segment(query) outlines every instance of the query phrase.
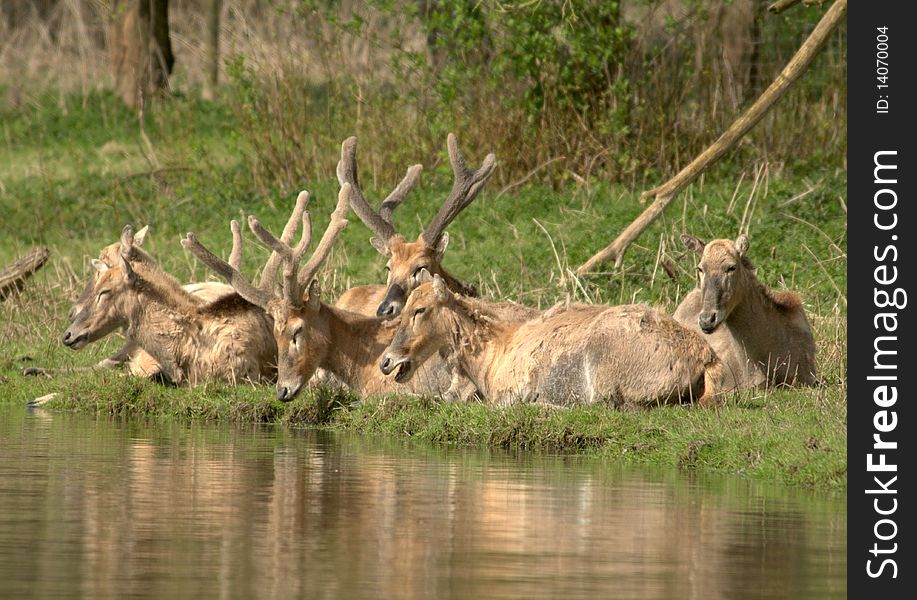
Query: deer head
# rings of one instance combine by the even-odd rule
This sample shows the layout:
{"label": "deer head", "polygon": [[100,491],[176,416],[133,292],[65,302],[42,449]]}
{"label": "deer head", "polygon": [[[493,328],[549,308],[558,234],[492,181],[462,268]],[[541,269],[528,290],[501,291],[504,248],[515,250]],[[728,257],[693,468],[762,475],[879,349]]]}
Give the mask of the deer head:
{"label": "deer head", "polygon": [[747,236],[741,235],[734,241],[723,239],[714,240],[708,243],[689,235],[684,235],[680,238],[686,247],[699,255],[698,271],[700,276],[700,286],[702,297],[702,309],[698,317],[698,325],[703,332],[710,333],[726,320],[736,307],[742,303],[745,297],[749,277],[753,269],[747,254],[750,244]]}
{"label": "deer head", "polygon": [[390,344],[383,355],[380,364],[381,371],[387,376],[395,371],[395,382],[408,382],[421,364],[452,342],[451,321],[441,314],[454,304],[454,297],[441,277],[424,272],[422,276],[424,282],[411,293],[401,314],[398,328]]}
{"label": "deer head", "polygon": [[[393,211],[400,205],[418,180],[422,168],[420,164],[410,167],[405,177],[394,190],[382,203],[378,212],[367,203],[359,184],[356,163],[356,138],[351,137],[342,144],[342,155],[337,167],[337,175],[341,184],[348,183],[352,186],[352,204],[354,211],[376,235],[370,241],[374,248],[388,259],[386,267],[388,271],[386,296],[377,308],[377,316],[391,318],[400,314],[408,295],[420,284],[420,274],[425,270],[451,281],[451,277],[442,269],[442,260],[450,238],[445,229],[476,197],[495,170],[496,160],[493,154],[488,155],[478,170],[470,169],[461,153],[455,136],[450,133],[446,141],[454,177],[452,190],[437,214],[415,241],[410,241],[396,230],[392,222]],[[463,288],[462,292],[472,292],[471,288]]]}
{"label": "deer head", "polygon": [[[280,238],[276,237],[253,216],[248,217],[249,228],[256,237],[273,250],[272,257],[279,257],[278,261],[269,260],[258,287],[254,285],[242,275],[238,268],[221,260],[208,250],[189,232],[181,244],[202,262],[229,283],[240,296],[263,309],[273,318],[275,339],[278,347],[278,377],[276,389],[277,398],[284,401],[292,400],[317,369],[328,346],[328,339],[318,320],[321,305],[319,284],[313,279],[347,222],[344,218],[349,208],[350,186],[345,184],[340,191],[337,204],[328,227],[304,266],[299,266],[312,240],[311,218],[305,209],[309,199],[308,192],[302,192]],[[284,267],[283,272],[282,293],[276,293],[274,281],[280,261]],[[301,238],[295,246],[290,246],[300,222],[303,228]],[[269,266],[274,272],[268,273]]]}
{"label": "deer head", "polygon": [[122,231],[120,242],[103,250],[102,255],[108,257],[109,262],[95,259],[91,262],[96,273],[68,315],[70,325],[62,337],[62,342],[71,349],[78,350],[127,324],[126,316],[132,304],[137,302],[136,297],[131,293],[137,281],[137,277],[130,263],[137,240],[130,225],[126,225]]}

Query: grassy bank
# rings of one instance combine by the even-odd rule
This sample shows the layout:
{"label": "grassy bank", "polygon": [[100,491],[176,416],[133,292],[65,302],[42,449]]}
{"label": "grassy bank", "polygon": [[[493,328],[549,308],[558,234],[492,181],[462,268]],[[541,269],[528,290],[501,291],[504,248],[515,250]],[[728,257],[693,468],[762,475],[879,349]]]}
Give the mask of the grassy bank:
{"label": "grassy bank", "polygon": [[[567,298],[600,302],[646,301],[671,310],[694,284],[694,261],[677,243],[682,231],[705,237],[734,237],[744,225],[749,231],[759,276],[771,286],[800,291],[816,331],[822,387],[737,394],[717,411],[680,407],[626,413],[599,407],[559,410],[524,405],[505,409],[398,398],[360,402],[326,393],[280,405],[268,387],[174,389],[115,373],[74,374],[49,380],[20,377],[23,366],[90,366],[120,345],[116,336],[75,353],[57,341],[66,326],[66,312],[85,281],[88,258],[115,240],[123,224],[151,225],[150,251],[180,280],[201,280],[208,275],[177,243],[182,233],[193,229],[206,245],[229,252],[228,222],[243,210],[275,228],[284,222],[296,192],[268,187],[254,175],[249,150],[236,137],[231,112],[226,106],[179,98],[155,107],[140,130],[137,119],[104,94],[43,101],[0,114],[0,261],[3,265],[33,244],[48,245],[53,259],[19,297],[0,303],[0,402],[24,403],[38,396],[58,393],[44,408],[174,418],[275,422],[390,434],[440,442],[593,453],[624,462],[675,465],[826,488],[846,487],[846,173],[834,164],[815,171],[772,170],[763,164],[723,164],[689,189],[628,253],[624,270],[578,280],[571,271],[640,213],[639,189],[603,184],[557,190],[524,185],[508,190],[490,187],[453,225],[446,266],[491,297],[545,307]],[[350,285],[383,280],[383,261],[367,242],[370,232],[354,217],[321,275],[329,302]],[[395,214],[398,225],[414,235],[437,209],[451,183],[444,162],[426,166],[424,182]],[[326,224],[336,189],[335,181],[302,181],[298,185],[314,192],[313,211],[317,228]],[[377,202],[395,182],[375,179],[371,165],[361,163],[364,186]],[[265,254],[249,242],[245,268],[252,273]],[[465,147],[469,160],[479,162],[487,148]]]}

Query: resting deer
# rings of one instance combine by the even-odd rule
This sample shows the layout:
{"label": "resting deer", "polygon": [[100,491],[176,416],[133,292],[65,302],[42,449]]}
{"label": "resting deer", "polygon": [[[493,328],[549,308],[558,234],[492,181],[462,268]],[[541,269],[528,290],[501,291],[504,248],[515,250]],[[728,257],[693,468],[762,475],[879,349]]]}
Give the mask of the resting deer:
{"label": "resting deer", "polygon": [[[418,181],[423,165],[412,165],[402,180],[376,211],[369,205],[360,187],[356,163],[356,137],[351,137],[344,141],[337,169],[338,182],[350,184],[352,192],[352,209],[374,234],[369,243],[387,259],[388,280],[386,285],[367,285],[350,289],[339,299],[336,306],[357,312],[392,318],[399,315],[408,295],[419,285],[421,274],[425,271],[443,278],[450,289],[465,296],[477,296],[474,288],[458,280],[446,271],[442,262],[450,238],[445,230],[460,213],[473,202],[495,170],[496,162],[494,154],[489,154],[477,171],[469,168],[460,150],[455,136],[450,133],[447,138],[447,146],[454,177],[452,190],[437,214],[415,241],[411,242],[395,229],[392,218],[394,210],[402,203]],[[500,303],[494,306],[506,319],[524,320],[537,315],[537,310],[511,303]]]}
{"label": "resting deer", "polygon": [[719,238],[708,243],[688,235],[682,235],[682,242],[699,256],[700,286],[689,293],[674,313],[674,318],[686,327],[702,333],[717,354],[723,366],[722,379],[718,386],[723,391],[744,389],[766,384],[773,385],[796,384],[811,385],[816,382],[815,342],[799,295],[792,292],[773,292],[756,278],[754,266],[748,257],[749,239],[742,234],[734,241]]}
{"label": "resting deer", "polygon": [[438,275],[413,291],[401,315],[398,330],[380,362],[380,370],[400,382],[409,382],[419,366],[437,352],[445,352],[491,403],[502,404],[520,401],[562,405],[605,402],[615,405],[651,405],[697,399],[704,403],[713,399],[710,383],[718,367],[714,353],[699,335],[680,326],[670,317],[645,305],[609,306],[576,305],[566,309],[552,310],[523,324],[501,321],[484,302],[454,295]]}
{"label": "resting deer", "polygon": [[[150,259],[137,260],[143,255],[137,247],[131,227],[127,225],[122,232],[120,243],[111,265],[99,260],[92,263],[98,272],[88,299],[82,304],[62,338],[63,343],[72,349],[77,350],[121,327],[127,328],[128,337],[159,363],[162,375],[175,384],[195,384],[214,379],[235,383],[242,380],[274,379],[276,352],[269,318],[264,312],[233,293],[209,303],[183,289],[175,279],[164,272]],[[234,225],[233,263],[241,263],[238,226]]]}
{"label": "resting deer", "polygon": [[395,384],[380,374],[377,367],[378,358],[391,339],[393,331],[382,319],[358,314],[322,302],[320,287],[313,277],[329,254],[334,242],[348,222],[344,218],[349,208],[351,186],[345,183],[340,190],[337,204],[328,227],[306,263],[300,269],[300,264],[311,242],[312,232],[310,215],[299,207],[289,222],[302,220],[302,237],[295,246],[291,246],[294,231],[286,230],[279,240],[253,216],[248,217],[249,227],[254,235],[284,259],[282,295],[277,295],[272,289],[253,286],[238,269],[214,255],[190,231],[181,243],[204,264],[233,286],[238,294],[273,317],[278,357],[277,399],[284,401],[292,400],[320,367],[331,373],[357,393],[364,396],[385,393],[406,393],[442,394],[450,392],[439,387],[436,378],[429,384],[422,375],[411,387]]}
{"label": "resting deer", "polygon": [[[66,373],[119,368],[124,364],[132,375],[150,378],[161,376],[160,364],[133,340],[128,338],[120,349],[110,356],[103,359],[91,367],[51,368],[42,368],[32,367],[24,369],[23,375],[49,375],[53,373]],[[218,282],[202,282],[183,285],[183,289],[189,293],[198,297],[206,303],[212,302],[224,296],[235,293],[231,286]],[[94,269],[93,274],[86,286],[68,313],[68,324],[72,322],[90,300],[94,300],[93,288],[98,271]],[[147,225],[134,234],[134,262],[146,265],[156,265],[154,259],[140,248],[143,244],[149,229]],[[103,248],[100,252],[98,260],[108,265],[115,264],[120,248],[120,241]]]}

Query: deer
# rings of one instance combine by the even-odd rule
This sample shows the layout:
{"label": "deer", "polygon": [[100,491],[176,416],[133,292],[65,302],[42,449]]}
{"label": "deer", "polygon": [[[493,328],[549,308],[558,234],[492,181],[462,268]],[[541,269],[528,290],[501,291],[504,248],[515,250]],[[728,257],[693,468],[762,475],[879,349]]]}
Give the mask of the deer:
{"label": "deer", "polygon": [[701,405],[715,402],[715,382],[719,365],[713,350],[698,334],[679,325],[669,316],[646,305],[601,306],[579,304],[559,307],[523,323],[504,321],[485,302],[452,293],[443,278],[435,275],[412,292],[400,316],[397,329],[378,366],[381,372],[402,383],[409,382],[418,368],[435,353],[445,353],[491,404],[504,405],[514,402],[533,402],[556,406],[605,402],[613,406],[646,406],[697,400]]}
{"label": "deer", "polygon": [[[127,224],[122,231],[117,251],[110,251],[111,264],[95,259],[92,264],[97,273],[88,296],[82,303],[62,337],[65,346],[78,350],[122,327],[126,328],[128,338],[151,356],[158,364],[163,378],[177,385],[194,385],[212,380],[220,380],[234,384],[245,381],[273,380],[276,369],[276,352],[269,315],[234,293],[222,296],[209,303],[184,289],[175,278],[166,273],[137,247],[132,227]],[[231,226],[234,241],[231,259],[234,264],[241,264],[241,240],[237,223]],[[264,270],[273,269],[269,260]]]}
{"label": "deer", "polygon": [[[54,373],[66,373],[113,369],[125,366],[132,375],[154,379],[161,377],[161,370],[157,361],[140,347],[134,340],[128,338],[119,350],[90,367],[50,368],[30,367],[23,370],[23,375],[41,375],[50,376]],[[235,293],[231,286],[215,281],[188,283],[182,287],[185,291],[200,298],[206,303],[212,302],[224,296]],[[93,269],[92,274],[85,287],[69,311],[67,321],[71,324],[87,303],[94,299],[93,290],[97,270]],[[156,265],[155,260],[140,248],[143,244],[149,230],[148,224],[134,234],[135,261],[149,265]],[[116,261],[120,247],[120,241],[102,248],[97,260],[110,266]]]}
{"label": "deer", "polygon": [[723,366],[722,379],[719,383],[720,391],[741,390],[766,385],[813,385],[817,383],[814,338],[799,295],[790,291],[772,291],[757,278],[754,265],[748,256],[750,241],[746,235],[739,235],[736,240],[716,239],[707,243],[692,235],[684,235],[680,237],[685,246],[699,256],[698,271],[700,278],[699,286],[689,293],[675,311],[673,318],[684,326],[702,334],[717,354]]}
{"label": "deer", "polygon": [[193,232],[188,232],[182,243],[198,260],[234,288],[237,294],[272,317],[274,338],[278,353],[277,400],[292,401],[320,368],[329,372],[355,392],[363,396],[393,393],[448,395],[452,393],[449,387],[441,389],[441,378],[428,378],[423,374],[411,385],[396,384],[380,374],[376,365],[379,357],[391,340],[393,330],[384,319],[356,313],[322,302],[321,288],[315,276],[330,253],[334,243],[348,222],[344,217],[349,209],[352,187],[346,182],[341,188],[329,225],[304,265],[300,265],[312,241],[311,216],[304,209],[291,217],[291,224],[298,218],[303,226],[299,242],[292,246],[294,229],[288,230],[279,238],[265,228],[254,214],[248,217],[249,228],[256,238],[284,259],[282,292],[253,285],[237,268],[218,257],[200,243]]}
{"label": "deer", "polygon": [[[446,229],[459,214],[474,201],[495,170],[497,157],[492,153],[488,154],[478,169],[470,168],[461,152],[455,135],[451,133],[447,137],[447,147],[454,178],[452,189],[436,215],[414,242],[409,240],[396,229],[393,223],[393,213],[417,184],[423,165],[417,164],[409,167],[404,178],[381,204],[378,211],[372,208],[366,199],[360,186],[356,162],[356,137],[350,137],[342,143],[341,156],[336,172],[340,184],[348,183],[351,187],[351,205],[355,213],[374,234],[370,241],[371,245],[387,259],[386,269],[388,273],[386,285],[368,285],[352,288],[343,294],[336,305],[351,311],[389,318],[398,317],[409,293],[419,285],[423,271],[440,276],[451,290],[466,296],[478,296],[474,287],[462,282],[447,272],[442,263],[449,241],[449,235]],[[494,306],[508,319],[525,320],[536,315],[538,310],[507,302]]]}

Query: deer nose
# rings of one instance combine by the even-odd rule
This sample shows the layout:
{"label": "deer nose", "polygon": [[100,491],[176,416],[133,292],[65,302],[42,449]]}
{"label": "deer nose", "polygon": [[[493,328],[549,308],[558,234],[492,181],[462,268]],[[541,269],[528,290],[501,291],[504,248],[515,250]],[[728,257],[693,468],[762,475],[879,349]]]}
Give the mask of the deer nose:
{"label": "deer nose", "polygon": [[70,341],[72,333],[68,330],[63,334],[62,338],[62,342],[66,345]]}
{"label": "deer nose", "polygon": [[289,388],[285,387],[281,387],[276,390],[276,398],[281,401],[289,401]]}
{"label": "deer nose", "polygon": [[709,313],[701,313],[698,318],[699,326],[702,330],[708,333],[714,329],[716,325],[716,312],[711,312]]}
{"label": "deer nose", "polygon": [[385,375],[389,375],[393,371],[394,365],[392,359],[388,357],[384,357],[380,364],[380,369]]}

